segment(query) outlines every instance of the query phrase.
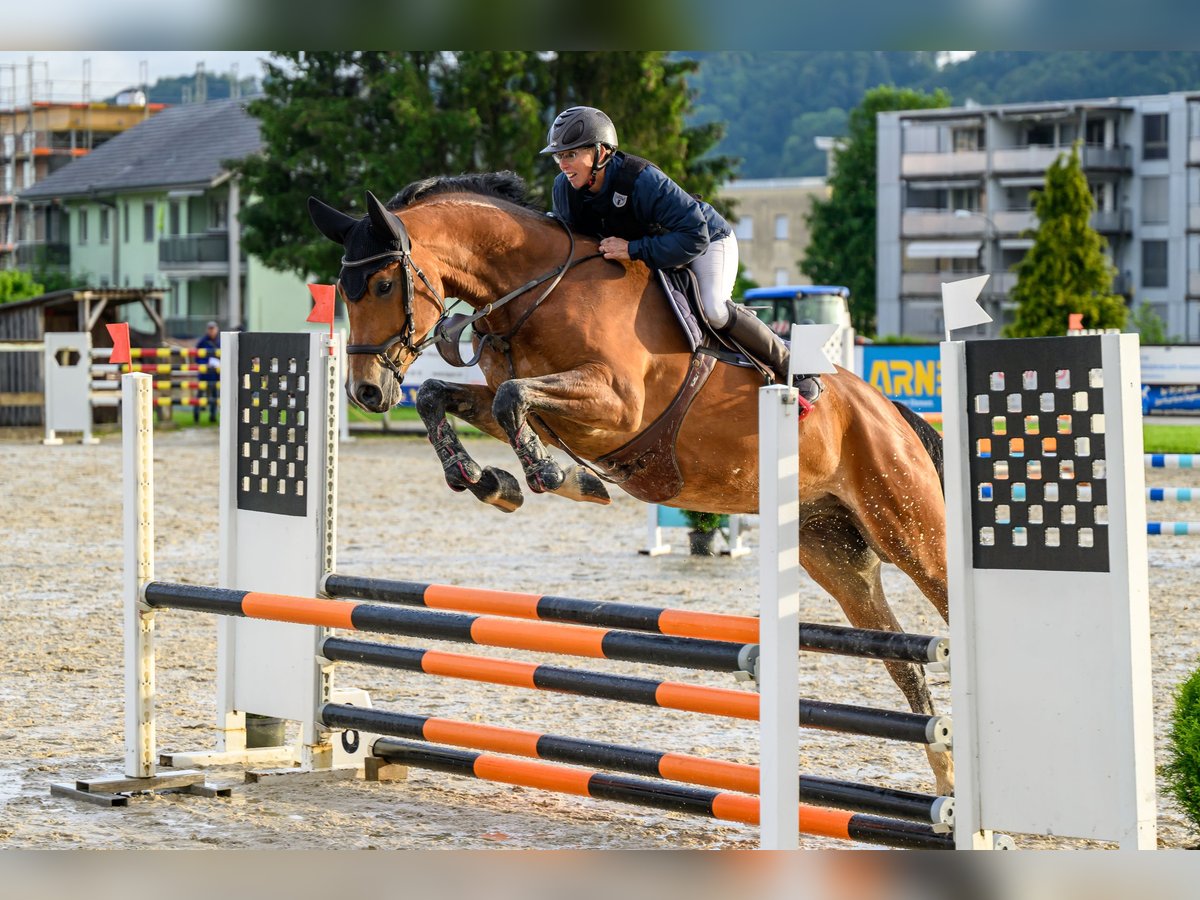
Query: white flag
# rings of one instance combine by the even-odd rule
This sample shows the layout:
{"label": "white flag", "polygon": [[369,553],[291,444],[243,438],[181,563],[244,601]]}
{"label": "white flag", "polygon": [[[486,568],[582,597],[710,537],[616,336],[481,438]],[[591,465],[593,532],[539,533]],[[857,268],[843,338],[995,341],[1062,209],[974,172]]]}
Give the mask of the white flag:
{"label": "white flag", "polygon": [[793,379],[798,374],[804,375],[833,373],[837,370],[826,351],[826,346],[830,339],[841,327],[836,324],[792,324],[790,351],[790,375]]}
{"label": "white flag", "polygon": [[947,342],[951,332],[960,328],[992,322],[992,318],[976,301],[991,275],[984,275],[949,283],[942,283],[943,313]]}

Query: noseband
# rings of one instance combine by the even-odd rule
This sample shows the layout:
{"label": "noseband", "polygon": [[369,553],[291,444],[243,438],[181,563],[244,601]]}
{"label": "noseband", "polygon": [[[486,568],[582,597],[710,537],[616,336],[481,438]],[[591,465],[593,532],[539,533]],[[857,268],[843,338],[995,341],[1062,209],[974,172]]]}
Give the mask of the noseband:
{"label": "noseband", "polygon": [[[401,283],[405,322],[401,331],[380,344],[348,344],[345,351],[351,355],[374,355],[400,384],[404,375],[388,352],[397,345],[413,359],[429,346],[440,341],[456,341],[466,326],[485,317],[518,296],[549,280],[554,279],[533,305],[530,313],[552,292],[568,269],[573,266],[575,243],[570,227],[556,216],[550,216],[566,230],[570,243],[567,258],[562,265],[487,304],[468,317],[456,316],[452,334],[446,327],[451,318],[448,312],[444,298],[438,293],[422,270],[413,262],[407,234],[403,236],[402,249],[391,250],[354,260],[343,257],[340,264],[344,267],[356,267],[377,263],[382,260],[398,260],[405,274]],[[412,339],[415,328],[413,314],[414,285],[413,272],[425,285],[440,311],[439,317],[430,330],[421,340],[414,343]],[[478,355],[468,365],[473,365],[479,359]]]}

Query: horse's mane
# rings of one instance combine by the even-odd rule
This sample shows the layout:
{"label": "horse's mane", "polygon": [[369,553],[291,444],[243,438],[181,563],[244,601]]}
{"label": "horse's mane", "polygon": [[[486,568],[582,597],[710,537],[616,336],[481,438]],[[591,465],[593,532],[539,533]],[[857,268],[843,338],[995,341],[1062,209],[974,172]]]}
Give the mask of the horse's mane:
{"label": "horse's mane", "polygon": [[426,178],[412,182],[397,193],[387,204],[388,209],[394,211],[440,194],[469,193],[493,197],[535,212],[545,212],[529,200],[527,185],[522,177],[510,170],[491,173],[477,173],[454,176],[442,176]]}

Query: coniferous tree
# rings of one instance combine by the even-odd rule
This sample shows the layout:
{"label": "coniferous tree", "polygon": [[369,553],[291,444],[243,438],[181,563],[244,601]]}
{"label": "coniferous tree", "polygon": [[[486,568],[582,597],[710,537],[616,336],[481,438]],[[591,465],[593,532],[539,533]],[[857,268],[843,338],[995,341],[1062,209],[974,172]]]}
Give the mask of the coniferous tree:
{"label": "coniferous tree", "polygon": [[1127,312],[1123,298],[1111,292],[1116,269],[1105,253],[1107,241],[1090,226],[1090,217],[1095,205],[1080,163],[1077,142],[1070,154],[1061,154],[1046,172],[1045,189],[1035,194],[1034,203],[1039,225],[1032,233],[1034,244],[1016,267],[1018,280],[1010,295],[1017,308],[1014,322],[1003,330],[1006,336],[1017,337],[1053,336],[1065,334],[1070,313],[1082,313],[1084,328],[1121,328],[1125,324]]}

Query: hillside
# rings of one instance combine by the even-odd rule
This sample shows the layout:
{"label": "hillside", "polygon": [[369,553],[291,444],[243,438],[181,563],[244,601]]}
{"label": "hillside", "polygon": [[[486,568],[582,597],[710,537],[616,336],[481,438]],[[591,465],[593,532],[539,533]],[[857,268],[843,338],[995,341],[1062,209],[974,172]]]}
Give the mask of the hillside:
{"label": "hillside", "polygon": [[825,158],[812,141],[817,136],[842,134],[848,110],[858,103],[865,89],[881,84],[931,91],[940,87],[949,92],[953,104],[1082,99],[1200,89],[1200,52],[982,51],[963,61],[939,67],[934,52],[866,51],[717,51],[680,54],[700,61],[700,70],[688,79],[696,92],[693,122],[726,121],[726,136],[714,151],[741,157],[740,176],[754,178],[824,175]]}

